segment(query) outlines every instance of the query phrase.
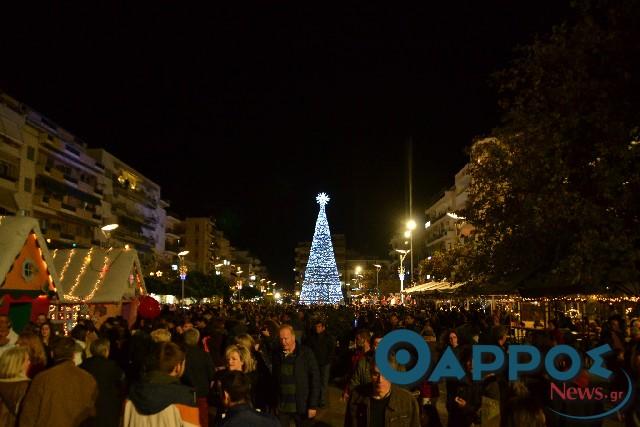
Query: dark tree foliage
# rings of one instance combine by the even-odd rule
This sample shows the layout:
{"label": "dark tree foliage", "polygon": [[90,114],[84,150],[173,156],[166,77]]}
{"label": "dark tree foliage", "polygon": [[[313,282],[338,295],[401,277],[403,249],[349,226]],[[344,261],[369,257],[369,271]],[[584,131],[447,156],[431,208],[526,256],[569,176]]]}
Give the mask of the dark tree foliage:
{"label": "dark tree foliage", "polygon": [[[198,271],[190,271],[187,275],[185,282],[185,297],[191,297],[196,299],[209,298],[213,296],[219,296],[227,300],[231,297],[230,283],[221,276],[213,275],[207,275]],[[164,295],[173,295],[177,297],[181,297],[181,282],[179,278],[172,278],[171,280],[161,279],[154,277],[146,277],[145,282],[147,292]]]}
{"label": "dark tree foliage", "polygon": [[556,27],[551,34],[519,50],[518,59],[496,76],[503,110],[503,120],[490,137],[476,141],[471,149],[471,170],[472,182],[465,216],[476,228],[476,239],[469,242],[464,250],[468,256],[458,260],[459,278],[506,287],[561,289],[568,292],[612,292],[637,293],[639,289],[640,263],[640,1],[591,0],[575,2],[575,21]]}
{"label": "dark tree foliage", "polygon": [[249,300],[258,297],[260,297],[262,294],[259,289],[249,286],[243,286],[243,287],[239,292],[240,298],[242,299]]}

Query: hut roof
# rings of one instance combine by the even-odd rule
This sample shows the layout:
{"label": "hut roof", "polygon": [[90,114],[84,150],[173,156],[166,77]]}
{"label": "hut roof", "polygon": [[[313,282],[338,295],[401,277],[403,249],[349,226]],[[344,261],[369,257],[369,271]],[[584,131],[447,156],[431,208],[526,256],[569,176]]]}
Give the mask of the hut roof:
{"label": "hut roof", "polygon": [[37,220],[31,217],[17,216],[0,216],[0,283],[2,282],[14,263],[15,259],[20,253],[31,233],[34,233],[39,247],[42,252],[42,256],[46,264],[54,284],[57,285],[57,276],[54,261],[48,249]]}
{"label": "hut roof", "polygon": [[53,256],[54,262],[59,273],[58,288],[59,297],[61,302],[81,302],[98,303],[117,302],[133,298],[139,294],[146,294],[146,290],[138,256],[136,250],[124,249],[103,249],[96,247],[88,249],[67,249],[54,251]]}

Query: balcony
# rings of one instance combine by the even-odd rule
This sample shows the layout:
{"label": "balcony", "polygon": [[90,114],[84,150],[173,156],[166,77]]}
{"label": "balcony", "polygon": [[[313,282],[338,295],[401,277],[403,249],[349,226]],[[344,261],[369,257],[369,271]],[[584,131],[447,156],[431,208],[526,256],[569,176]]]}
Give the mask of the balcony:
{"label": "balcony", "polygon": [[450,239],[456,239],[456,231],[452,229],[446,229],[439,231],[437,231],[430,235],[426,239],[426,245],[429,246],[433,245],[443,240]]}
{"label": "balcony", "polygon": [[52,168],[54,169],[51,169],[50,173],[52,177],[57,179],[58,180],[64,180],[64,173],[60,170],[56,168]]}
{"label": "balcony", "polygon": [[63,174],[63,179],[67,181],[77,185],[78,183],[78,179],[68,174]]}
{"label": "balcony", "polygon": [[14,183],[18,181],[19,175],[19,165],[18,165],[4,161],[0,161],[0,178],[10,181]]}
{"label": "balcony", "polygon": [[61,203],[61,208],[72,212],[75,213],[76,213],[76,207],[65,203]]}
{"label": "balcony", "polygon": [[440,213],[437,214],[426,218],[426,220],[431,222],[431,226],[433,226],[439,221],[447,215],[447,211]]}
{"label": "balcony", "polygon": [[80,151],[71,145],[69,144],[65,144],[65,150],[79,157],[81,153],[80,152]]}
{"label": "balcony", "polygon": [[121,226],[116,230],[115,234],[115,238],[126,241],[139,244],[143,244],[148,245],[151,239],[147,238],[143,235],[134,231]]}
{"label": "balcony", "polygon": [[176,244],[169,244],[165,243],[165,251],[170,252],[178,253],[182,251],[183,248],[180,247]]}
{"label": "balcony", "polygon": [[[181,232],[177,229],[171,229],[171,228],[165,230],[165,235],[169,237],[172,237],[176,239],[180,238]],[[184,235],[184,230],[182,232]]]}

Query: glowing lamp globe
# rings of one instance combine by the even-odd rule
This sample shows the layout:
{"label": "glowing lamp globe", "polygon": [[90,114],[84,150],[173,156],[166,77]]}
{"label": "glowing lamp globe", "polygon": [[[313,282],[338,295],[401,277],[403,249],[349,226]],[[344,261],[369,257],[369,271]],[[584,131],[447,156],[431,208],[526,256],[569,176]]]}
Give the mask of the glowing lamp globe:
{"label": "glowing lamp globe", "polygon": [[138,308],[138,315],[146,319],[154,319],[159,316],[161,311],[161,307],[158,301],[153,298],[149,296],[142,296],[140,299],[140,304]]}

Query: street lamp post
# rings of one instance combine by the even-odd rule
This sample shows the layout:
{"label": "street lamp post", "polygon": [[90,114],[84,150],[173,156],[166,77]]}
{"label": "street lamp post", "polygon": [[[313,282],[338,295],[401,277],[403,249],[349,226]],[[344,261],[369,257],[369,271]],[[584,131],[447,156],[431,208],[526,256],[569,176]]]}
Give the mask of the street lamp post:
{"label": "street lamp post", "polygon": [[119,224],[113,223],[101,227],[101,230],[105,239],[105,244],[108,249],[110,241],[111,235],[111,233],[119,227]]}
{"label": "street lamp post", "polygon": [[379,272],[382,266],[378,264],[373,264],[373,265],[376,269],[376,294],[379,301],[380,296],[379,287]]}
{"label": "street lamp post", "polygon": [[403,294],[404,286],[404,275],[405,277],[404,260],[405,258],[410,251],[411,250],[404,250],[396,249],[396,250],[400,255],[400,262],[398,270],[401,287],[400,286],[401,296],[401,301],[403,305],[404,303],[404,292]]}
{"label": "street lamp post", "polygon": [[407,222],[406,226],[408,231],[409,231],[410,243],[410,253],[411,251],[410,262],[411,271],[410,276],[411,284],[413,287],[414,281],[414,275],[413,252],[413,231],[415,230],[416,226],[416,222],[412,219]]}
{"label": "street lamp post", "polygon": [[187,250],[183,251],[181,251],[178,255],[180,261],[179,274],[181,281],[181,304],[184,304],[184,285],[187,274],[187,270],[188,270],[186,265],[184,262],[184,256],[185,256],[190,252]]}

